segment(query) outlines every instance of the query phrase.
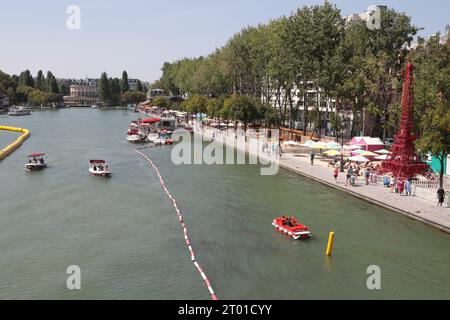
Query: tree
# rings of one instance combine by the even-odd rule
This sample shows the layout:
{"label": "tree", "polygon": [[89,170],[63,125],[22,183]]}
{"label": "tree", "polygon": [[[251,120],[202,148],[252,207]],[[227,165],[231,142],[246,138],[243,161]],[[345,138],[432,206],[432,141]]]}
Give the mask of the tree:
{"label": "tree", "polygon": [[122,99],[124,104],[137,104],[146,100],[146,96],[144,93],[137,91],[127,91],[122,95]]}
{"label": "tree", "polygon": [[450,89],[448,84],[450,83],[450,47],[446,44],[440,44],[440,33],[435,36],[430,38],[428,42],[421,40],[418,48],[415,50],[413,55],[416,67],[416,75],[415,90],[414,94],[417,114],[416,120],[421,130],[420,137],[417,143],[422,152],[429,152],[440,161],[439,179],[441,189],[443,186],[444,162],[448,154],[450,154]]}
{"label": "tree", "polygon": [[246,132],[248,124],[258,119],[258,114],[256,106],[256,101],[253,97],[243,96],[233,95],[233,96],[225,100],[224,104],[227,109],[229,109],[230,115],[233,120],[238,120],[242,122],[244,126],[244,129]]}
{"label": "tree", "polygon": [[425,152],[429,151],[432,155],[438,159],[440,163],[439,178],[439,182],[440,188],[443,188],[443,178],[445,170],[444,162],[450,152],[450,103],[448,102],[441,101],[433,108],[427,109],[426,113],[422,120],[421,126],[422,130],[422,134],[417,144],[421,150]]}
{"label": "tree", "polygon": [[122,93],[129,91],[128,76],[127,72],[125,71],[123,71],[122,76],[122,78],[120,82],[120,86]]}
{"label": "tree", "polygon": [[137,80],[137,91],[142,92],[144,91],[142,84],[140,80]]}
{"label": "tree", "polygon": [[59,94],[59,87],[56,79],[54,75],[49,71],[48,70],[46,79],[47,81],[47,91],[57,94]]}
{"label": "tree", "polygon": [[46,80],[43,74],[42,70],[39,70],[37,74],[35,84],[35,88],[39,90],[44,91],[46,90]]}
{"label": "tree", "polygon": [[111,93],[110,85],[108,77],[106,73],[104,72],[103,72],[100,79],[98,88],[99,94],[100,99],[105,103],[108,104],[110,103]]}
{"label": "tree", "polygon": [[34,85],[34,81],[32,76],[29,70],[28,69],[24,71],[19,75],[19,85],[24,86],[33,87]]}
{"label": "tree", "polygon": [[153,103],[155,106],[159,106],[161,108],[165,109],[169,108],[170,104],[168,100],[166,98],[162,97],[158,97],[154,99],[153,98]]}
{"label": "tree", "polygon": [[[187,100],[183,101],[182,106],[185,111],[189,113],[198,114],[202,115],[201,114],[206,112],[207,110],[207,99],[204,97],[199,95],[190,96]],[[202,117],[200,117],[200,120],[202,120]]]}
{"label": "tree", "polygon": [[109,104],[113,106],[116,106],[120,104],[121,97],[121,93],[120,80],[117,78],[113,78],[115,79],[109,79],[110,87],[110,93]]}

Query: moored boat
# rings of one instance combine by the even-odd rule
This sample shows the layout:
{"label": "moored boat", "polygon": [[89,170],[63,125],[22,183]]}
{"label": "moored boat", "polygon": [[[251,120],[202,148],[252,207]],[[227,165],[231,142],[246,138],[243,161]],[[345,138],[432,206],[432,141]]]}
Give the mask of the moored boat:
{"label": "moored boat", "polygon": [[141,133],[139,132],[137,133],[135,133],[127,135],[127,141],[131,143],[143,143],[148,142],[147,137]]}
{"label": "moored boat", "polygon": [[25,165],[25,168],[30,171],[34,171],[41,170],[47,167],[47,164],[45,160],[46,154],[44,153],[33,153],[28,155],[28,161]]}
{"label": "moored boat", "polygon": [[111,176],[111,172],[107,163],[105,160],[89,160],[90,167],[89,169],[89,173],[94,176],[108,177]]}
{"label": "moored boat", "polygon": [[12,106],[7,114],[13,116],[17,116],[30,115],[31,113],[30,109],[20,106]]}
{"label": "moored boat", "polygon": [[300,239],[305,239],[311,237],[311,233],[308,227],[302,224],[298,223],[296,217],[285,216],[281,216],[283,217],[278,217],[274,219],[272,224],[275,229],[279,232],[285,234],[290,237],[291,237],[295,240]]}

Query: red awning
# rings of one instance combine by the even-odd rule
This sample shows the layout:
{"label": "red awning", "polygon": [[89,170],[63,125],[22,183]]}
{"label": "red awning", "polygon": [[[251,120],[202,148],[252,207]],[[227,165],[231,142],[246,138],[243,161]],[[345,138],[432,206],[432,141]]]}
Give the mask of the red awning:
{"label": "red awning", "polygon": [[41,157],[47,154],[43,153],[30,153],[32,154],[28,155],[28,157]]}
{"label": "red awning", "polygon": [[156,123],[162,120],[159,118],[148,118],[146,119],[141,120],[141,123],[152,124],[152,123]]}

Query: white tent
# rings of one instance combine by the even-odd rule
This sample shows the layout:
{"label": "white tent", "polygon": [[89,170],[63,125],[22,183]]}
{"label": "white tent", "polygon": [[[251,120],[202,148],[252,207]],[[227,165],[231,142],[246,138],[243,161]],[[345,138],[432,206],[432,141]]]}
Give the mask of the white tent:
{"label": "white tent", "polygon": [[381,160],[385,160],[389,157],[388,156],[387,154],[385,154],[375,157],[374,158],[374,159]]}
{"label": "white tent", "polygon": [[369,162],[370,160],[360,155],[355,156],[349,158],[350,161],[361,162]]}

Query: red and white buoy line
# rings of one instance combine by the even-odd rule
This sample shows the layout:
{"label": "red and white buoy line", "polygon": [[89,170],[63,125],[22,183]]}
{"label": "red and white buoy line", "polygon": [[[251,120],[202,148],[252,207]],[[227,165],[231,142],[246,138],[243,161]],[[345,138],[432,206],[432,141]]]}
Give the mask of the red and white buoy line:
{"label": "red and white buoy line", "polygon": [[187,229],[187,225],[184,222],[183,216],[177,205],[176,200],[172,196],[168,190],[162,177],[159,170],[151,159],[141,152],[137,150],[133,150],[139,154],[147,160],[151,165],[155,171],[165,192],[173,204],[173,206],[178,216],[178,219],[183,230],[185,242],[190,254],[193,263],[197,269],[205,283],[211,295],[212,300],[218,300],[218,299],[207,276],[205,272],[196,260],[193,248],[190,242]]}

